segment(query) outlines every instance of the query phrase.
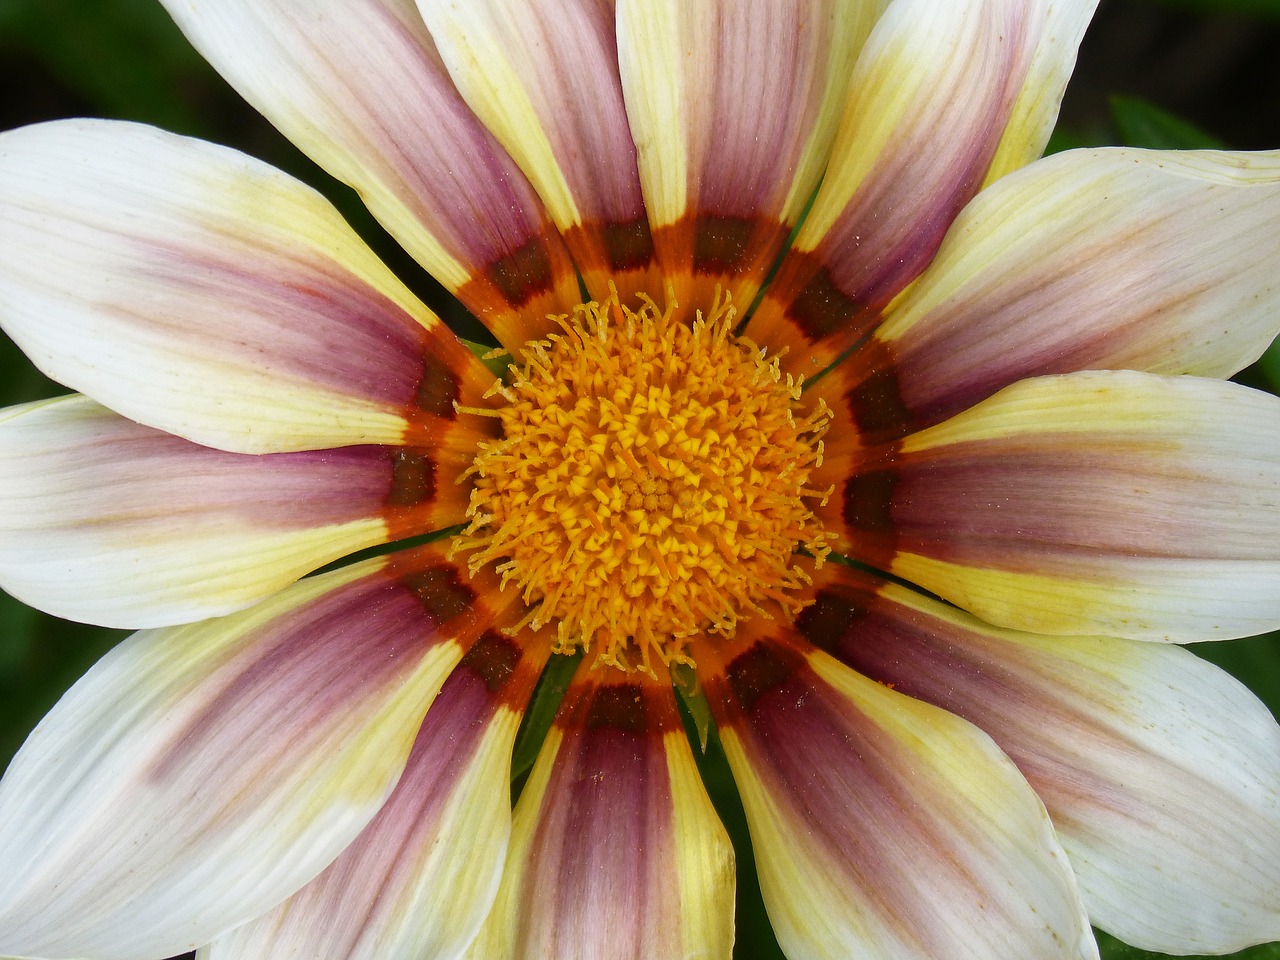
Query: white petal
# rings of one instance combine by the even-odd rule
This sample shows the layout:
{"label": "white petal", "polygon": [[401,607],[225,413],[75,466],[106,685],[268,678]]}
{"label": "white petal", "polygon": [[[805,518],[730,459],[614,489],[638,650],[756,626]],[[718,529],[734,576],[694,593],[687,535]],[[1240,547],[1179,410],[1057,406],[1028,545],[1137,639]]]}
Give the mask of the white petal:
{"label": "white petal", "polygon": [[[458,95],[412,0],[315,0],[304,4],[267,0],[166,0],[167,8],[196,47],[238,91],[326,170],[358,191],[380,222],[426,269],[498,333],[522,344],[519,313],[530,312],[540,321],[545,313],[566,311],[578,301],[577,282],[566,250],[521,172]],[[553,290],[557,303],[528,302]]]}
{"label": "white petal", "polygon": [[274,452],[370,443],[445,443],[463,428],[454,422],[453,399],[474,405],[493,380],[482,365],[379,261],[318,192],[238,152],[133,124],[78,120],[27,127],[0,135],[0,324],[45,373],[128,417],[207,445],[243,452]]}
{"label": "white petal", "polygon": [[863,957],[869,960],[1004,960],[1014,957],[1096,960],[1097,952],[1071,872],[1042,805],[1008,758],[977,728],[955,716],[876,684],[790,636],[776,641],[754,620],[731,646],[703,639],[692,648],[745,809],[766,906],[784,952],[797,960]]}
{"label": "white petal", "polygon": [[472,941],[494,898],[505,858],[511,823],[510,787],[511,751],[525,701],[532,690],[543,655],[524,658],[515,642],[491,630],[463,658],[431,706],[397,787],[372,822],[322,874],[270,913],[217,939],[202,956],[215,960],[280,960],[307,957],[353,960],[442,960],[460,955]]}
{"label": "white petal", "polygon": [[399,776],[425,711],[464,647],[494,617],[438,551],[427,550],[391,561],[380,559],[301,582],[257,607],[218,621],[136,634],[109,654],[65,696],[29,739],[0,784],[0,953],[123,960],[180,954],[269,909],[325,868],[377,813]]}
{"label": "white petal", "polygon": [[985,730],[1014,760],[1045,803],[1074,868],[1092,922],[1131,944],[1171,954],[1229,953],[1255,943],[1280,939],[1280,728],[1262,703],[1229,675],[1179,647],[1099,637],[1048,637],[998,629],[932,599],[853,571],[830,568],[819,573],[815,603],[796,620],[799,632],[868,677],[964,717]]}
{"label": "white petal", "polygon": [[919,427],[964,409],[1019,378],[1080,370],[1130,368],[1156,373],[1228,377],[1256,359],[1280,330],[1280,153],[1165,152],[1109,149],[1058,154],[1005,178],[977,197],[955,222],[934,262],[842,372],[856,409],[892,400],[905,424]]}
{"label": "white petal", "polygon": [[[0,584],[23,601],[63,617],[119,627],[150,627],[190,621],[230,612],[262,599],[323,564],[391,538],[391,530],[410,526],[423,533],[462,520],[466,494],[453,482],[434,483],[432,460],[390,448],[363,446],[327,451],[250,455],[213,450],[121,418],[84,397],[72,396],[0,410]],[[453,504],[442,512],[433,503],[436,493]]]}

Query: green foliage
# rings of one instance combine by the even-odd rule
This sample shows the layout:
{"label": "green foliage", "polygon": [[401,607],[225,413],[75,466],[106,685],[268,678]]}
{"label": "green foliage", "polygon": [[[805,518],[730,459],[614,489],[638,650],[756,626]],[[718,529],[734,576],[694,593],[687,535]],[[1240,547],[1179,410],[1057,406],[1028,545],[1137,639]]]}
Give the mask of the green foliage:
{"label": "green foliage", "polygon": [[1257,362],[1256,366],[1266,381],[1271,392],[1280,394],[1280,341],[1276,341],[1268,348]]}
{"label": "green foliage", "polygon": [[210,69],[183,38],[158,1],[147,0],[0,0],[0,37],[38,62],[77,95],[98,115],[150,122],[182,132],[198,132],[202,127],[199,105],[190,98],[190,80]]}
{"label": "green foliage", "polygon": [[1119,135],[1119,141],[1122,145],[1154,149],[1225,149],[1226,143],[1183,119],[1144,100],[1134,97],[1116,95],[1109,99],[1111,116]]}
{"label": "green foliage", "polygon": [[[1102,960],[1163,960],[1165,955],[1142,950],[1128,945],[1104,933],[1098,932],[1099,951]],[[1280,944],[1266,944],[1251,948],[1229,956],[1228,960],[1280,960]],[[1183,960],[1211,960],[1206,957],[1188,957]]]}
{"label": "green foliage", "polygon": [[671,669],[674,686],[680,697],[696,732],[696,745],[704,754],[707,750],[709,736],[713,723],[710,707],[702,690],[695,670],[685,664],[675,664]]}
{"label": "green foliage", "polygon": [[553,656],[539,680],[518,732],[514,749],[512,766],[513,800],[517,797],[553,722],[557,710],[581,659],[581,653],[573,656]]}

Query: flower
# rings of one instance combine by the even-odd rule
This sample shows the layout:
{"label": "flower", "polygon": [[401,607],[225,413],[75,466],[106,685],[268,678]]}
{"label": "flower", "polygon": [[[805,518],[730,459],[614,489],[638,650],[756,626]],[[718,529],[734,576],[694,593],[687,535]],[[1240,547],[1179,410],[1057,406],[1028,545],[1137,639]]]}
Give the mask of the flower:
{"label": "flower", "polygon": [[[1242,686],[1175,645],[1280,626],[1280,400],[1225,382],[1280,331],[1280,154],[1085,150],[1039,159],[1093,2],[1017,0],[687,0],[325,0],[166,0],[182,29],[240,92],[326,169],[355,188],[388,231],[487,327],[510,355],[501,381],[381,264],[318,193],[242,154],[129,123],[66,120],[0,135],[0,322],[37,365],[79,394],[0,412],[0,583],[27,602],[66,617],[140,629],[95,666],[37,729],[0,783],[0,952],[32,957],[157,958],[205,944],[206,957],[729,957],[735,885],[733,849],[701,782],[670,678],[710,714],[740,793],[771,924],[789,957],[1094,958],[1090,921],[1143,948],[1217,952],[1280,937],[1280,727]],[[513,812],[509,794],[513,744],[540,675],[582,654]],[[305,575],[384,542],[397,550]]]}

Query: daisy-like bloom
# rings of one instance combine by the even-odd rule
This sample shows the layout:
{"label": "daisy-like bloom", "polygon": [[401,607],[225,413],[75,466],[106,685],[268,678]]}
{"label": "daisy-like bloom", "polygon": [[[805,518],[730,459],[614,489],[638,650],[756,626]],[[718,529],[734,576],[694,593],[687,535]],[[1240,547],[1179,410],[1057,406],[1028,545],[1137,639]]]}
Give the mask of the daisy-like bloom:
{"label": "daisy-like bloom", "polygon": [[[78,394],[0,412],[0,582],[18,598],[64,617],[137,629],[63,698],[17,756],[0,787],[0,954],[134,960],[199,948],[209,958],[728,958],[734,931],[735,854],[701,781],[672,679],[715,729],[738,787],[770,922],[790,958],[1062,960],[1097,957],[1090,921],[1135,945],[1176,953],[1224,952],[1280,937],[1280,728],[1251,693],[1176,643],[1247,635],[1280,626],[1280,400],[1225,382],[1280,331],[1280,154],[1087,150],[1040,159],[1093,0],[418,0],[165,0],[184,32],[242,94],[329,172],[354,187],[386,229],[490,330],[505,352],[496,375],[372,255],[324,198],[296,181],[234,151],[122,122],[60,121],[0,136],[0,322],[38,366]],[[512,810],[512,744],[547,665],[573,673]],[[410,540],[371,559],[337,562],[369,547]]]}

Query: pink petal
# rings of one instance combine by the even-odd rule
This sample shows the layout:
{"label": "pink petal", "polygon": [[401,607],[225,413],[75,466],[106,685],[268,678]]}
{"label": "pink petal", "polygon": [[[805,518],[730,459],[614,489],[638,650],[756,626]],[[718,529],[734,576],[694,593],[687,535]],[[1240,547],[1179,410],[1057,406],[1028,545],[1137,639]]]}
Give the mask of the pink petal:
{"label": "pink petal", "polygon": [[514,641],[491,629],[468,651],[444,685],[424,721],[399,782],[375,818],[323,873],[271,912],[215,940],[206,954],[209,960],[257,960],[268,957],[341,957],[350,960],[411,960],[459,956],[470,943],[491,906],[504,863],[511,822],[510,789],[511,751],[525,705],[546,655],[544,647],[526,656]]}
{"label": "pink petal", "polygon": [[1176,647],[1099,637],[1051,637],[1001,630],[912,591],[833,565],[820,572],[816,601],[796,622],[801,634],[868,677],[963,716],[989,733],[1019,766],[1046,805],[1072,863],[1092,921],[1130,944],[1168,954],[1229,953],[1280,935],[1280,728],[1262,703],[1223,671]]}
{"label": "pink petal", "polygon": [[965,960],[989,960],[994,957],[1097,958],[1096,948],[1069,867],[1042,806],[1014,766],[982,732],[961,719],[869,681],[782,631],[770,638],[757,620],[731,644],[704,640],[693,651],[745,809],[766,906],[779,942],[789,957],[924,960],[945,956]]}
{"label": "pink petal", "polygon": [[72,396],[0,411],[0,582],[18,598],[61,616],[113,626],[159,626],[227,613],[264,598],[325,563],[411,531],[422,533],[461,521],[466,510],[466,491],[449,477],[436,478],[439,462],[423,452],[366,445],[326,451],[249,455],[217,451],[125,420],[83,397]]}
{"label": "pink petal", "polygon": [[400,775],[424,713],[464,649],[504,611],[480,603],[478,591],[496,588],[491,578],[472,585],[435,548],[374,561],[302,581],[262,604],[225,619],[136,634],[103,659],[55,706],[12,763],[0,788],[0,953],[30,956],[92,956],[110,960],[179,954],[275,906],[326,867],[378,812]]}
{"label": "pink petal", "polygon": [[167,0],[166,5],[193,44],[243,96],[332,175],[355,188],[388,231],[437,279],[513,347],[541,332],[544,313],[565,311],[578,300],[577,282],[567,252],[522,173],[459,97],[411,0],[378,0],[300,5],[278,2]]}
{"label": "pink petal", "polygon": [[470,448],[482,433],[456,420],[454,400],[476,405],[494,378],[481,363],[383,266],[319,193],[255,160],[230,150],[133,124],[75,119],[24,128],[0,135],[0,263],[0,313],[5,329],[45,373],[132,419],[210,446],[242,452],[277,452],[365,443],[426,443]]}
{"label": "pink petal", "polygon": [[1103,371],[1024,380],[966,412],[890,447],[869,452],[832,502],[841,513],[850,547],[864,561],[918,584],[994,624],[1049,634],[1104,634],[1135,639],[1187,641],[1245,636],[1280,627],[1280,399],[1232,384],[1195,378]]}
{"label": "pink petal", "polygon": [[638,674],[595,671],[584,660],[517,804],[510,857],[495,907],[472,951],[472,956],[521,958],[622,957],[729,957],[733,946],[733,852],[699,779],[669,686]]}

